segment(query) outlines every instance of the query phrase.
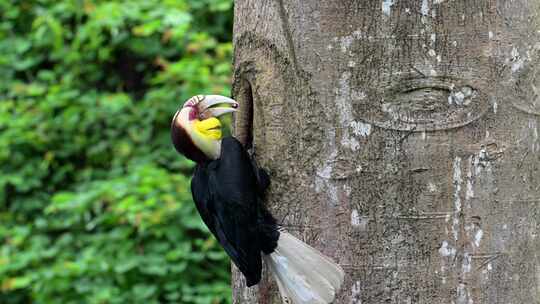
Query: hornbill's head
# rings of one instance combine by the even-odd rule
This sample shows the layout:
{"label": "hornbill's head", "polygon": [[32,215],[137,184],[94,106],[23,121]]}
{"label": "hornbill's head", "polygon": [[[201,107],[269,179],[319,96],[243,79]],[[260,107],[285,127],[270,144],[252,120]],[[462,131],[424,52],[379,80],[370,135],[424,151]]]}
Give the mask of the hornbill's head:
{"label": "hornbill's head", "polygon": [[202,162],[219,158],[221,150],[221,139],[226,136],[229,136],[232,125],[232,114],[238,107],[238,103],[227,97],[216,95],[198,95],[191,98],[184,103],[183,107],[178,110],[174,116],[171,127],[171,135],[173,144],[177,151],[195,162]]}

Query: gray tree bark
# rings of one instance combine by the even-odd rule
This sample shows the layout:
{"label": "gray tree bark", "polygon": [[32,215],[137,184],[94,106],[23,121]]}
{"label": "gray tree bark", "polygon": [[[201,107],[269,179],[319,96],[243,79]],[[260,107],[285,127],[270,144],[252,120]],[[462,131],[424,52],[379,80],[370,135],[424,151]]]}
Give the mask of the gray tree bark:
{"label": "gray tree bark", "polygon": [[[335,303],[392,303],[517,304],[540,303],[540,138],[540,0],[333,0],[235,0],[234,36],[235,54],[234,96],[240,102],[242,110],[237,120],[237,137],[254,147],[259,164],[270,171],[272,183],[267,202],[271,210],[288,230],[339,262],[346,271],[345,284]],[[258,287],[247,289],[241,276],[234,272],[234,303],[280,303],[274,283],[267,275]]]}

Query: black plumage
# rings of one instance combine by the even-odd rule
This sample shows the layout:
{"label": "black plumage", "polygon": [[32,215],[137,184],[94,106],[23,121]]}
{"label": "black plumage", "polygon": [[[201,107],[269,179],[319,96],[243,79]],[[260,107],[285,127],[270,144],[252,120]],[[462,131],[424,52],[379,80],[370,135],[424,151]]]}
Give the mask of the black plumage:
{"label": "black plumage", "polygon": [[248,287],[257,284],[261,278],[262,258],[260,253],[269,254],[276,248],[279,237],[279,233],[276,221],[266,209],[261,201],[270,182],[267,173],[258,167],[240,143],[233,137],[222,138],[220,159],[198,163],[191,183],[192,195],[202,219],[246,278]]}

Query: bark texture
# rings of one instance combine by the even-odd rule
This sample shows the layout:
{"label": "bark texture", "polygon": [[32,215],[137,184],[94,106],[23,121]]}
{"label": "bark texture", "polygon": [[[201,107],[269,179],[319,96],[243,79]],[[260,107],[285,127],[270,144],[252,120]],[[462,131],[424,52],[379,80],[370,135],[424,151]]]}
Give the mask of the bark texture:
{"label": "bark texture", "polygon": [[[335,303],[373,303],[540,304],[540,79],[540,2],[536,0],[333,0],[236,0],[235,5],[235,75],[233,93],[243,109],[237,120],[237,135],[245,142],[253,144],[259,164],[270,171],[272,183],[267,203],[278,219],[291,232],[339,262],[346,271],[345,284]],[[248,289],[236,271],[234,277],[234,303],[281,303],[274,284],[268,275],[258,287]]]}

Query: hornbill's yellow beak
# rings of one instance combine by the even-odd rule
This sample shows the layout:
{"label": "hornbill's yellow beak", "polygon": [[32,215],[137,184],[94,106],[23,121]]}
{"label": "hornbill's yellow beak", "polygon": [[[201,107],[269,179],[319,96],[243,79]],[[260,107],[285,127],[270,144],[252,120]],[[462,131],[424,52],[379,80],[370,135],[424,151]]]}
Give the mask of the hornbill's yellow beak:
{"label": "hornbill's yellow beak", "polygon": [[230,113],[237,111],[238,107],[238,103],[232,99],[224,96],[216,95],[206,95],[205,98],[198,102],[197,107],[199,113],[200,119],[205,119],[213,117],[218,117],[225,114]]}
{"label": "hornbill's yellow beak", "polygon": [[232,115],[226,115],[238,110],[238,103],[232,99],[224,96],[216,95],[197,95],[185,102],[182,108],[177,111],[173,119],[171,127],[171,135],[173,143],[178,152],[195,161],[199,162],[218,158],[220,154],[221,141],[224,129],[226,137],[232,127]]}

